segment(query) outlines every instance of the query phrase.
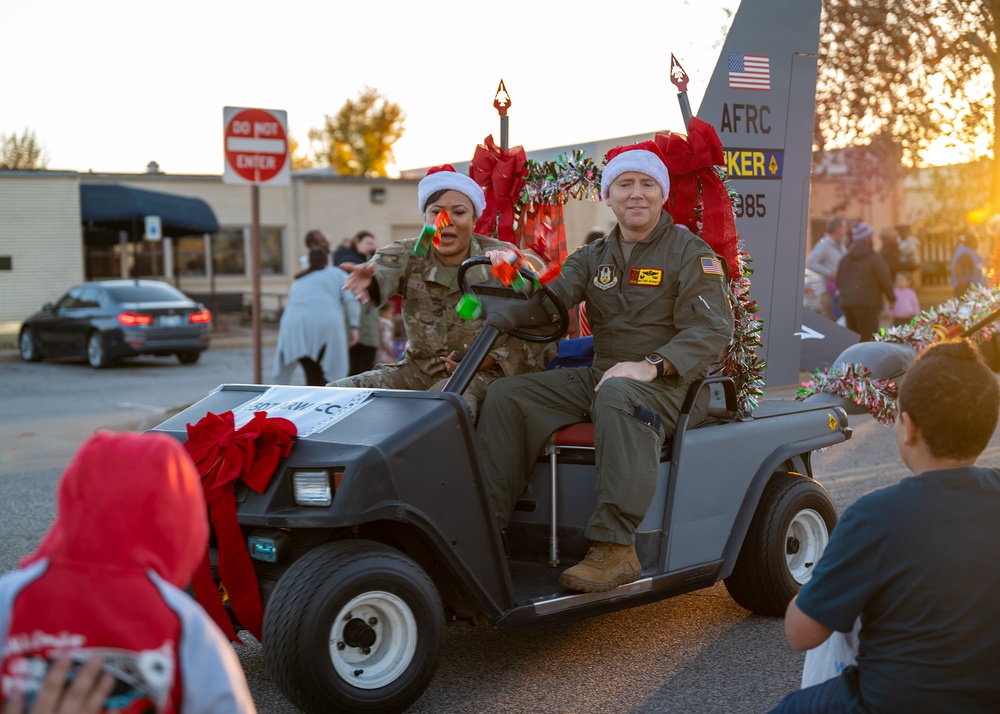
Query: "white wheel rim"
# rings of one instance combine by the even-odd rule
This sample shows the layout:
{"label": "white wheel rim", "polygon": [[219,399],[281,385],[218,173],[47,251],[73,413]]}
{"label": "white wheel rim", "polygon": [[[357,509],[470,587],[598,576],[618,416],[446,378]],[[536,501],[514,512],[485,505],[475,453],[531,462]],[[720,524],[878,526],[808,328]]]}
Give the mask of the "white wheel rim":
{"label": "white wheel rim", "polygon": [[790,574],[801,586],[807,583],[811,578],[814,567],[822,554],[829,539],[829,534],[825,521],[819,513],[812,509],[803,509],[797,513],[789,525],[785,540],[785,553],[787,566]]}
{"label": "white wheel rim", "polygon": [[99,337],[93,336],[88,341],[88,357],[91,364],[94,365],[99,364],[102,358],[102,345],[100,344]]}
{"label": "white wheel rim", "polygon": [[[343,680],[353,686],[368,690],[381,688],[395,681],[409,666],[416,652],[418,632],[416,619],[409,605],[400,597],[384,591],[371,591],[355,597],[339,612],[331,628],[329,644],[329,654],[335,670]],[[357,630],[359,621],[366,638],[375,637],[370,647],[359,646],[356,633],[352,638],[352,627]]]}
{"label": "white wheel rim", "polygon": [[22,357],[28,359],[32,357],[34,352],[31,335],[27,332],[23,332],[21,336],[20,346]]}

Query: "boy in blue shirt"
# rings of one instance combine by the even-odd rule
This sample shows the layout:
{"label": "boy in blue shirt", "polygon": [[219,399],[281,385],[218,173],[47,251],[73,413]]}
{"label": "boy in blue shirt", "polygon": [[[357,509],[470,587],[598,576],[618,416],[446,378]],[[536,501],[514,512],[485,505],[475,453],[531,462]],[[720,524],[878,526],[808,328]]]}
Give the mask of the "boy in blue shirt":
{"label": "boy in blue shirt", "polygon": [[1000,471],[975,465],[994,432],[1000,407],[1000,386],[971,343],[961,340],[932,345],[919,355],[900,383],[895,435],[900,455],[913,476],[860,498],[844,514],[810,580],[788,606],[785,618],[786,638],[799,652],[819,646],[835,631],[850,632],[857,616],[861,617],[857,663],[840,676],[788,695],[772,712],[964,712],[999,712],[1000,704]]}

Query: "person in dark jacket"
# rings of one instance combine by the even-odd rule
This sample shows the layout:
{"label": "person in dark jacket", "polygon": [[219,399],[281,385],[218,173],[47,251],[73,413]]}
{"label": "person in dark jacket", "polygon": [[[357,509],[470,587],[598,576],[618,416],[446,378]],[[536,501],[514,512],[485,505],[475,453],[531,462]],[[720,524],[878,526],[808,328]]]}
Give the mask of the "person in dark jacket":
{"label": "person in dark jacket", "polygon": [[[359,329],[359,342],[350,348],[350,364],[348,375],[354,376],[371,370],[375,364],[375,355],[380,342],[378,309],[371,305],[362,305]],[[377,247],[375,236],[367,230],[362,230],[353,236],[349,244],[340,246],[334,252],[332,260],[333,264],[338,267],[345,263],[360,265],[366,263],[374,254]]]}
{"label": "person in dark jacket", "polygon": [[848,329],[858,333],[863,341],[872,341],[879,326],[879,317],[884,305],[883,296],[891,305],[896,300],[889,269],[884,259],[872,247],[873,228],[864,222],[856,222],[851,229],[852,242],[845,255],[838,265],[837,284],[840,300]]}

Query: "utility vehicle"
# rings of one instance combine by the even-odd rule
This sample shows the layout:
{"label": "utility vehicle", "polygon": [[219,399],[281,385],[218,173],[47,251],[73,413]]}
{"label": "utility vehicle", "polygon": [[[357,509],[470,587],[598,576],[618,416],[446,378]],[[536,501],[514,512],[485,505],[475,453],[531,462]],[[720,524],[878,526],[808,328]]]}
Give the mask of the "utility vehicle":
{"label": "utility vehicle", "polygon": [[[482,301],[485,325],[443,392],[314,388],[341,405],[354,401],[350,414],[298,439],[262,494],[237,485],[237,519],[252,558],[264,606],[263,648],[268,668],[281,691],[305,712],[403,712],[428,686],[439,660],[446,623],[459,621],[519,632],[641,605],[723,582],[738,603],[756,613],[779,616],[810,574],[838,517],[830,497],[812,475],[811,453],[852,436],[841,403],[765,401],[750,414],[738,414],[733,381],[715,376],[693,385],[674,437],[664,446],[655,495],[636,537],[643,573],[638,581],[601,594],[580,594],[559,586],[559,573],[587,553],[583,530],[595,503],[592,424],[578,424],[558,432],[538,462],[504,537],[499,530],[474,447],[474,425],[461,394],[499,335],[509,334],[535,341],[556,341],[567,329],[567,312],[554,293],[542,285],[529,297],[513,289],[467,283],[466,272],[490,259],[481,257],[467,260],[459,270],[462,287]],[[304,388],[227,384],[155,428],[184,440],[186,426],[215,413],[296,399]],[[689,408],[701,388],[716,391],[709,420],[692,425]]]}

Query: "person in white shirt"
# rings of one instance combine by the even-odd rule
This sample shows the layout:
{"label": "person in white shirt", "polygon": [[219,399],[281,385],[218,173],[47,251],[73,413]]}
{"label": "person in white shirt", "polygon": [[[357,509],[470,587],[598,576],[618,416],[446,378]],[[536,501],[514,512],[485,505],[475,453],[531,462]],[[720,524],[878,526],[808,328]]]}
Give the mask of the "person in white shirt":
{"label": "person in white shirt", "polygon": [[826,290],[821,302],[824,316],[833,320],[839,319],[843,314],[839,307],[837,296],[836,277],[839,264],[841,259],[846,253],[846,247],[843,243],[843,238],[845,234],[846,222],[844,218],[839,216],[833,216],[826,221],[826,234],[815,244],[806,261],[806,267],[818,274],[824,279]]}

